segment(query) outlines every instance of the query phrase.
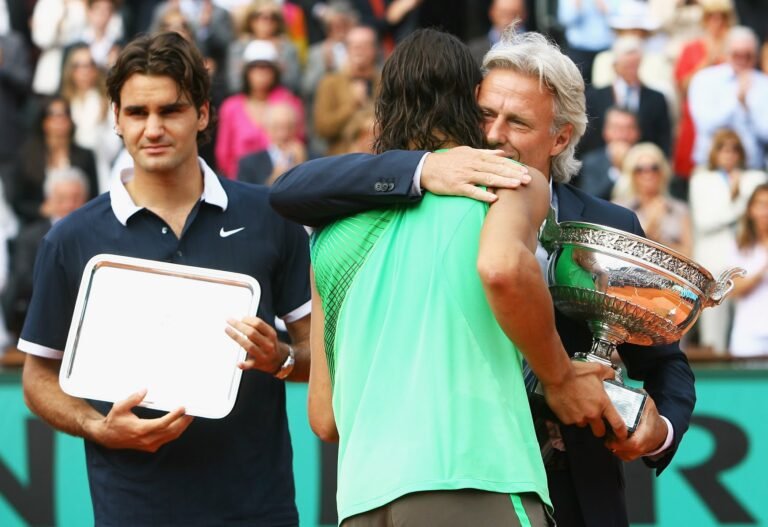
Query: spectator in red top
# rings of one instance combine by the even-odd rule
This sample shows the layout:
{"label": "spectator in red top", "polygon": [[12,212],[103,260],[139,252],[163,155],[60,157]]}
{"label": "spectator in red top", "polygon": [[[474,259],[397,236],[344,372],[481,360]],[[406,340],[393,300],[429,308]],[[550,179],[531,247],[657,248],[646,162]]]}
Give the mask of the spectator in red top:
{"label": "spectator in red top", "polygon": [[695,134],[695,129],[691,116],[687,98],[688,85],[691,79],[700,69],[725,62],[725,42],[728,31],[735,21],[735,14],[731,0],[699,0],[703,12],[702,21],[704,36],[685,45],[676,63],[674,75],[681,102],[681,113],[679,123],[679,129],[674,151],[673,167],[675,175],[685,180],[689,178],[694,167],[692,156]]}

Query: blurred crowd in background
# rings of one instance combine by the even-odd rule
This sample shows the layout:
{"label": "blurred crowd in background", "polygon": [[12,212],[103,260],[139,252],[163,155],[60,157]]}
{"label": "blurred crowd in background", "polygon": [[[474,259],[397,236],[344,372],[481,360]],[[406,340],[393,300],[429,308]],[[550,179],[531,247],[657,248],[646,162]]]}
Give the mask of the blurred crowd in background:
{"label": "blurred crowd in background", "polygon": [[739,356],[768,355],[768,328],[760,312],[768,306],[768,193],[765,149],[768,139],[768,4],[762,0],[395,0],[0,0],[0,293],[5,321],[0,320],[0,349],[12,349],[29,301],[36,246],[54,223],[108,187],[131,162],[114,130],[114,116],[105,92],[104,77],[122,46],[138,33],[174,30],[197,44],[204,57],[212,79],[214,105],[218,121],[213,140],[200,153],[221,176],[267,186],[291,166],[319,156],[370,151],[374,132],[373,104],[382,63],[400,39],[417,27],[438,27],[452,32],[467,42],[478,62],[514,20],[516,31],[540,31],[556,41],[580,68],[587,87],[588,130],[579,147],[582,171],[572,182],[585,191],[634,209],[649,237],[699,261],[716,276],[732,264],[747,268],[750,277],[737,283],[734,299],[704,313],[686,345]]}

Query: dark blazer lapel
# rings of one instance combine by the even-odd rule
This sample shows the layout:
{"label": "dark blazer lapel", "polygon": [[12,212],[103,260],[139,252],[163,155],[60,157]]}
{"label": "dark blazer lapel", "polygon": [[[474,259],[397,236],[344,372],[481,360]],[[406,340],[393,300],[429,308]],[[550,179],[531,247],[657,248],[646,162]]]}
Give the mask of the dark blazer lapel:
{"label": "dark blazer lapel", "polygon": [[582,215],[584,208],[584,203],[573,191],[568,184],[563,184],[555,183],[553,186],[558,199],[558,221],[576,221],[584,219]]}

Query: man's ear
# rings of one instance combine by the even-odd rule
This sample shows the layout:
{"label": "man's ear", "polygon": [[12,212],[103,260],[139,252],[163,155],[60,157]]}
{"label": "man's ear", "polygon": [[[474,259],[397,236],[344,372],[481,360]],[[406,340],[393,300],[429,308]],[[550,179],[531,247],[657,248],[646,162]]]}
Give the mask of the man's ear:
{"label": "man's ear", "polygon": [[569,123],[565,123],[556,133],[554,142],[549,154],[551,156],[556,156],[565,150],[569,144],[573,133],[573,125]]}
{"label": "man's ear", "polygon": [[202,131],[206,129],[208,125],[210,117],[210,102],[206,100],[201,106],[198,111],[198,131]]}
{"label": "man's ear", "polygon": [[114,130],[117,135],[121,137],[122,137],[122,135],[119,123],[119,109],[117,103],[112,102],[112,110],[114,114],[115,123],[114,126]]}

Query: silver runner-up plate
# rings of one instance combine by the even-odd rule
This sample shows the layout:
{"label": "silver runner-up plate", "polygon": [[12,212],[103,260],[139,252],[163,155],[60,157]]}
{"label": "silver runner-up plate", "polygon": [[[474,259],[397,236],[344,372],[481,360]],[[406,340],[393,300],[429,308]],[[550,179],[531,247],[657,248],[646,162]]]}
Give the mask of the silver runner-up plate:
{"label": "silver runner-up plate", "polygon": [[168,412],[182,406],[188,415],[221,419],[230,413],[235,403],[242,373],[236,364],[245,359],[245,350],[225,333],[227,318],[239,319],[256,314],[261,293],[258,281],[247,275],[135,258],[103,254],[93,257],[85,267],[69,332],[59,377],[63,391],[75,397],[111,402],[119,401],[143,389],[149,390],[141,406]]}
{"label": "silver runner-up plate", "polygon": [[612,380],[604,380],[603,382],[605,391],[625,423],[629,433],[634,432],[638,425],[647,399],[647,394],[642,391],[630,387]]}

